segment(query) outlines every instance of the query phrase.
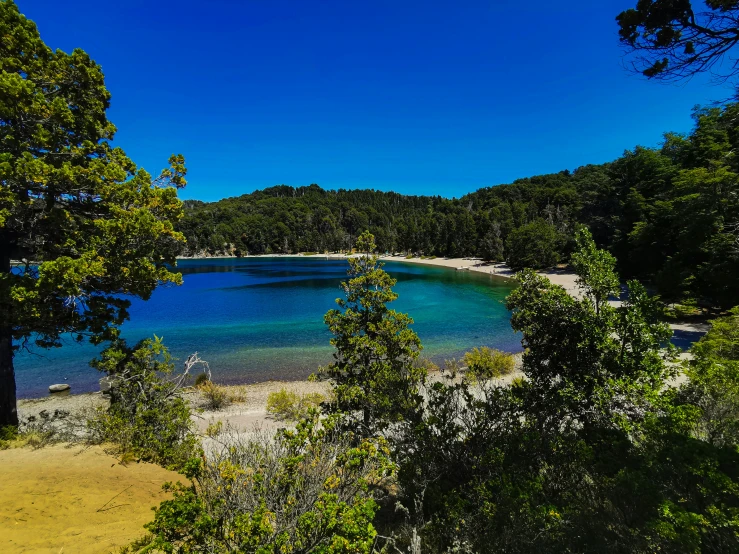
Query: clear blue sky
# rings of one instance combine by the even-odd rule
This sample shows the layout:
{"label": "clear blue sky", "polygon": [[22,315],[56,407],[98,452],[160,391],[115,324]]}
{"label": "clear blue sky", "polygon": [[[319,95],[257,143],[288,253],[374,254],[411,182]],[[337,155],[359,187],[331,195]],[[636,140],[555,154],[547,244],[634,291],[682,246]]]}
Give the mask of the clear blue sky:
{"label": "clear blue sky", "polygon": [[438,194],[450,197],[522,177],[611,160],[635,145],[657,145],[664,131],[689,131],[691,106],[730,96],[730,91],[697,79],[683,86],[663,85],[632,76],[624,70],[614,17],[637,0],[424,1],[176,0],[17,0],[22,12],[37,22],[44,40],[55,49],[83,48],[103,67],[113,97],[110,118],[119,128],[116,140],[138,164],[156,173],[173,151],[185,154],[190,172],[183,197],[213,200],[283,183],[296,186],[317,183],[326,188],[374,188],[412,194]]}

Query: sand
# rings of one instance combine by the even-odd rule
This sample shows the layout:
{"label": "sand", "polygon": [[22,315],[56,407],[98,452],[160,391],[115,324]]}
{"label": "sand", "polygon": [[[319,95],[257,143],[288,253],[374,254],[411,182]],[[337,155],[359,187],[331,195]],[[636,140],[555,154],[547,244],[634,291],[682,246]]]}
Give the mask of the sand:
{"label": "sand", "polygon": [[124,466],[97,447],[85,449],[78,447],[52,446],[40,449],[21,448],[0,451],[0,553],[93,553],[110,552],[145,534],[143,525],[152,519],[152,508],[168,497],[161,489],[164,482],[179,480],[179,476],[156,465],[145,463],[134,463]]}
{"label": "sand", "polygon": [[[266,406],[269,393],[279,391],[283,388],[298,394],[318,393],[326,395],[331,387],[327,382],[295,381],[287,382],[279,381],[270,381],[262,383],[235,387],[230,388],[245,392],[246,402],[236,402],[220,410],[205,410],[193,416],[197,427],[200,432],[204,432],[209,425],[218,422],[227,423],[239,431],[250,432],[256,428],[263,429],[275,429],[286,426],[286,423],[275,419],[267,413]],[[199,400],[197,391],[188,395],[192,404],[196,407],[203,403]]]}

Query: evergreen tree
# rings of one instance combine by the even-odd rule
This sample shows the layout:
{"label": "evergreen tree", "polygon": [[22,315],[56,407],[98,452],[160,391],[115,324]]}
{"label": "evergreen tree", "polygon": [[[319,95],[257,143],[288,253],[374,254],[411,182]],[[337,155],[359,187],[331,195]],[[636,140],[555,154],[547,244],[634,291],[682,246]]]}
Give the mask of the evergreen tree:
{"label": "evergreen tree", "polygon": [[[18,345],[30,341],[42,347],[60,346],[62,334],[71,332],[78,341],[89,335],[95,342],[116,337],[115,327],[127,319],[128,294],[146,299],[159,283],[180,283],[181,276],[171,271],[184,238],[173,226],[183,211],[175,189],[185,185],[183,156],[172,156],[171,167],[155,179],[134,164],[121,149],[110,146],[116,129],[106,116],[110,99],[101,68],[80,49],[68,54],[45,46],[34,23],[26,19],[11,0],[0,1],[0,426],[18,425],[13,357]],[[21,262],[19,266],[10,265],[13,260]]]}
{"label": "evergreen tree", "polygon": [[373,235],[366,231],[357,238],[356,249],[362,254],[349,260],[348,281],[341,283],[346,298],[336,300],[340,308],[331,310],[325,315],[325,321],[333,336],[330,343],[335,347],[334,362],[319,371],[320,377],[331,379],[336,399],[329,406],[331,411],[343,413],[355,420],[363,435],[372,435],[389,424],[409,417],[420,401],[418,386],[425,376],[425,370],[414,364],[421,348],[420,339],[409,326],[414,322],[408,315],[391,310],[386,306],[398,297],[391,289],[397,281],[384,271],[374,252],[376,247]]}

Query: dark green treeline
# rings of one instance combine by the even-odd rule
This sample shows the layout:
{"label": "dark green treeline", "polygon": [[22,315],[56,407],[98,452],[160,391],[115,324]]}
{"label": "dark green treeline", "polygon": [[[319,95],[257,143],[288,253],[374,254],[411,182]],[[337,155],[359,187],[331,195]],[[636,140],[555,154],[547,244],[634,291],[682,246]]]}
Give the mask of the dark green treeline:
{"label": "dark green treeline", "polygon": [[693,299],[724,308],[739,304],[739,161],[736,154],[739,143],[739,102],[719,107],[695,111],[695,127],[689,135],[668,134],[659,148],[637,147],[613,162],[517,180],[511,184],[485,188],[457,199],[405,195],[368,190],[325,191],[317,185],[298,187],[278,186],[212,203],[186,201],[186,216],[178,225],[188,239],[188,254],[211,253],[257,254],[336,251],[348,249],[364,229],[374,233],[379,250],[440,256],[478,256],[491,260],[507,260],[514,268],[531,267],[537,268],[568,261],[577,224],[589,226],[599,246],[609,249],[619,259],[621,275],[650,282],[666,300]]}

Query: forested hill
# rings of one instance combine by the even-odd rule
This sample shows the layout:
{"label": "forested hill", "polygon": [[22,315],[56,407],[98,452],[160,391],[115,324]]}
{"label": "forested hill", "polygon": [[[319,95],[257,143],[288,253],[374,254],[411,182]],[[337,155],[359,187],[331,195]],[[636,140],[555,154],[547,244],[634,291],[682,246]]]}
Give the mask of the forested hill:
{"label": "forested hill", "polygon": [[515,267],[542,267],[567,260],[577,224],[587,224],[599,245],[608,248],[619,260],[622,277],[636,277],[652,283],[666,299],[693,298],[723,307],[739,304],[739,162],[735,153],[739,144],[739,103],[695,112],[695,128],[689,135],[666,134],[662,145],[655,148],[636,147],[608,164],[583,166],[575,170],[521,179],[509,184],[481,189],[458,199],[404,195],[370,190],[325,190],[316,185],[298,188],[278,186],[212,203],[186,201],[186,215],[179,226],[188,239],[188,253],[218,253],[252,254],[348,250],[361,230],[371,230],[381,251],[418,253],[440,256],[474,256],[507,261]]}

